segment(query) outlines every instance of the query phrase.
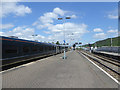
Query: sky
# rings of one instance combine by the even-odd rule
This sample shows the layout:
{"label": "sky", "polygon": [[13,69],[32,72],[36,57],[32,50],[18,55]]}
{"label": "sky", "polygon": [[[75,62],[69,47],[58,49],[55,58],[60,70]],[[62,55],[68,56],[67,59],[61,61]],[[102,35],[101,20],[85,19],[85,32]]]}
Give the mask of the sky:
{"label": "sky", "polygon": [[[59,41],[60,43],[64,43],[64,40],[71,45],[76,42],[82,42],[82,44],[93,43],[99,40],[102,40],[108,38],[116,37],[118,32],[118,3],[116,2],[2,2],[2,5],[0,5],[0,17],[2,21],[0,25],[0,35],[5,36],[16,36],[19,38],[30,40],[37,40],[41,42],[54,42]],[[66,17],[70,17],[70,19],[66,19]],[[62,20],[58,20],[58,18],[62,18]],[[33,36],[33,35],[37,35],[38,36]]]}

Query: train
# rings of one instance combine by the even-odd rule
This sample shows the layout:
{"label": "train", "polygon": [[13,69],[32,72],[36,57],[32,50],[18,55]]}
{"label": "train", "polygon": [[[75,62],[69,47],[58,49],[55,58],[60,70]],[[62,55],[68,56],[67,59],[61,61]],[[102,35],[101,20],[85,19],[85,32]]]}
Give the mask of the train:
{"label": "train", "polygon": [[33,41],[21,39],[8,37],[2,36],[0,36],[0,44],[2,49],[0,53],[1,57],[0,55],[0,59],[2,62],[2,66],[9,65],[7,64],[12,64],[22,62],[26,60],[30,60],[34,58],[39,58],[51,55],[62,53],[64,51],[64,47],[66,52],[69,50],[69,46],[58,45],[49,43],[45,43],[41,42]]}

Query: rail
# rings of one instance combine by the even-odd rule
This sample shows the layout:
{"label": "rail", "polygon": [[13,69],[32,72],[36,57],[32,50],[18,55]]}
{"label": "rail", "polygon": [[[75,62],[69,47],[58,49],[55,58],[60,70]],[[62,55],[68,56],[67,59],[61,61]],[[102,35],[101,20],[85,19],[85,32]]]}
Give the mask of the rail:
{"label": "rail", "polygon": [[[117,68],[117,69],[120,68],[120,63],[119,62],[111,61],[110,60],[105,58],[101,56],[101,57],[87,52],[82,50],[80,51],[77,52],[80,53],[81,53],[91,59],[98,63],[104,67],[108,69],[113,72],[119,76],[120,74],[120,72],[117,70],[114,69]],[[111,64],[113,65],[113,67],[110,67],[109,64]],[[107,62],[108,64],[104,64]],[[113,68],[114,66],[115,68]],[[102,61],[103,61],[103,62],[102,63]]]}

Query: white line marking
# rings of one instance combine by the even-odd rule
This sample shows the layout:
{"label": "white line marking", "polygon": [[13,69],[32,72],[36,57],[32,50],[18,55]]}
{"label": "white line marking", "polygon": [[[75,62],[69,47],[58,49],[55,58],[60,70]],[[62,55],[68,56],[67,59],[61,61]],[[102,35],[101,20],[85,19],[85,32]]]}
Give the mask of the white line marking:
{"label": "white line marking", "polygon": [[120,82],[117,80],[112,76],[100,67],[88,58],[84,55],[81,53],[80,54],[82,55],[89,61],[102,71],[107,75],[118,84],[120,85]]}
{"label": "white line marking", "polygon": [[28,63],[23,65],[23,66],[27,66],[35,63],[37,63],[33,61],[33,62]]}

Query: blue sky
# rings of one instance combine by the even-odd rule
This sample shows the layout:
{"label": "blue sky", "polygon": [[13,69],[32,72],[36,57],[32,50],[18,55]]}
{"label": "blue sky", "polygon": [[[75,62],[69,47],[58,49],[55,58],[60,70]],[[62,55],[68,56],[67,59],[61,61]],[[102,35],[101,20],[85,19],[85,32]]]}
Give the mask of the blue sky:
{"label": "blue sky", "polygon": [[[2,19],[2,23],[0,27],[2,30],[0,33],[4,36],[17,36],[20,38],[31,40],[36,40],[50,42],[56,42],[57,40],[63,43],[64,37],[63,30],[65,30],[65,39],[67,43],[81,42],[84,44],[88,43],[92,43],[96,41],[101,40],[108,38],[117,36],[118,24],[118,3],[116,2],[60,2],[62,3],[56,2],[29,2],[21,2],[17,3],[13,2],[11,3],[3,3],[2,6],[2,15],[0,16]],[[66,18],[64,17],[69,16],[72,18],[68,20],[57,20],[58,17]],[[37,36],[33,37],[32,34],[37,34]]]}

